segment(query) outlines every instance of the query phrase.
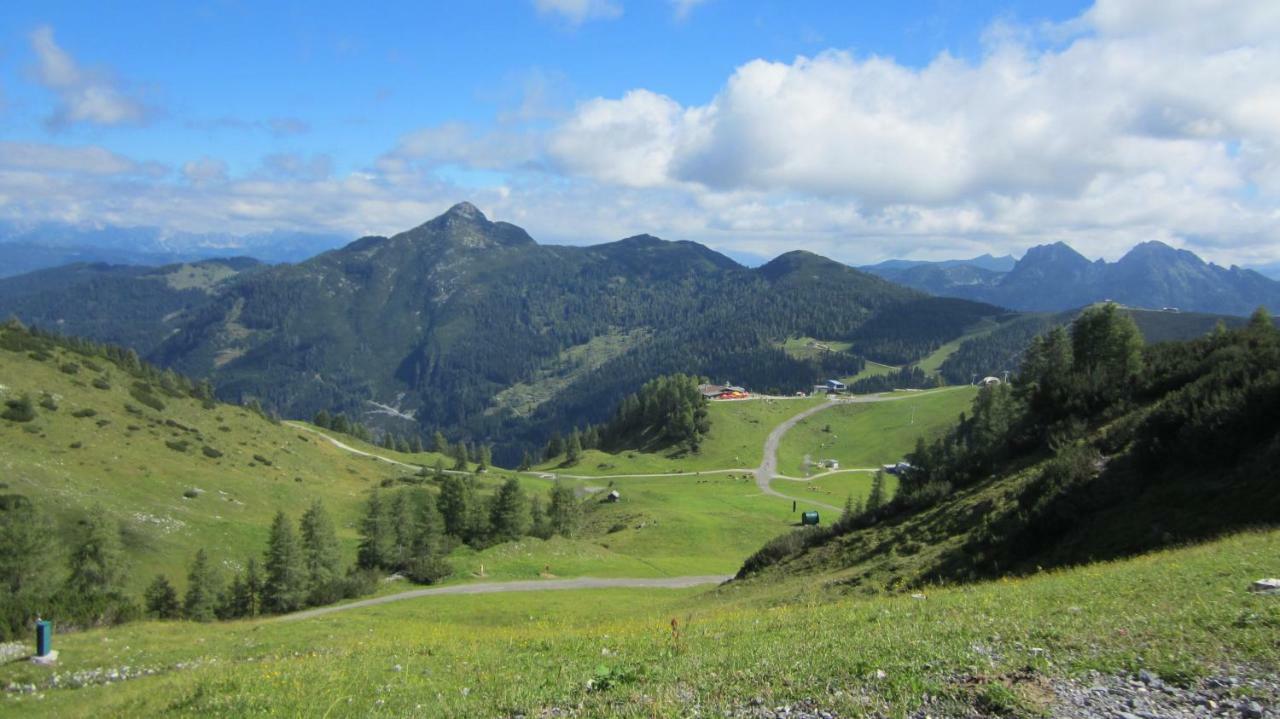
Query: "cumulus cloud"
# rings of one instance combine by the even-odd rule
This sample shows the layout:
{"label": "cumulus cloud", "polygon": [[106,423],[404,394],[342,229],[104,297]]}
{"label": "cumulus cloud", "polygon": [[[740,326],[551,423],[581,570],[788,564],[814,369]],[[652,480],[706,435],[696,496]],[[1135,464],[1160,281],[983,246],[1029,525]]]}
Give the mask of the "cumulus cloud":
{"label": "cumulus cloud", "polygon": [[571,26],[577,26],[592,20],[606,20],[618,18],[622,15],[622,5],[615,0],[533,0],[535,7],[540,14],[556,16]]}
{"label": "cumulus cloud", "polygon": [[225,161],[216,158],[202,157],[202,158],[184,163],[182,170],[182,176],[190,183],[195,186],[205,186],[224,183],[228,180],[228,167]]}
{"label": "cumulus cloud", "polygon": [[141,124],[146,118],[146,109],[140,101],[130,96],[104,71],[84,68],[56,43],[52,27],[42,25],[31,32],[29,40],[37,58],[36,77],[39,82],[58,96],[58,104],[53,114],[45,121],[50,128],[60,128],[79,123],[103,125],[118,125]]}

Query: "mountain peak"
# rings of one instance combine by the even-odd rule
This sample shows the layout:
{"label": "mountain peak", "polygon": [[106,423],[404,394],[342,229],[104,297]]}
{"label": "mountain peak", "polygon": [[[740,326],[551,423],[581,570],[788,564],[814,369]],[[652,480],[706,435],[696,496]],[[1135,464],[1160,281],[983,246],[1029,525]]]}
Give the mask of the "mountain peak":
{"label": "mountain peak", "polygon": [[442,216],[445,218],[454,218],[475,221],[487,221],[487,217],[474,205],[467,201],[461,201],[449,208]]}

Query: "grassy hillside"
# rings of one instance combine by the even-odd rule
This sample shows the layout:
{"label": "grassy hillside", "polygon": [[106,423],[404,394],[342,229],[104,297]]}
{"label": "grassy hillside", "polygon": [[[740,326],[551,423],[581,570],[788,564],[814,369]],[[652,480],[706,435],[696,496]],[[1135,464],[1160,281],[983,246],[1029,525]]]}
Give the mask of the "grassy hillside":
{"label": "grassy hillside", "polygon": [[778,474],[802,478],[825,470],[805,463],[806,456],[811,462],[829,459],[839,460],[841,468],[877,468],[883,464],[900,461],[914,447],[918,437],[931,438],[953,425],[958,415],[969,407],[977,390],[973,387],[964,386],[922,393],[917,397],[877,403],[840,404],[799,422],[782,440],[779,451]]}
{"label": "grassy hillside", "polygon": [[0,335],[0,402],[27,395],[36,401],[36,419],[23,423],[0,419],[0,464],[4,494],[24,495],[55,514],[65,532],[93,505],[100,505],[120,523],[131,563],[130,585],[139,590],[157,572],[166,573],[181,587],[187,563],[196,550],[204,546],[218,562],[239,563],[262,552],[271,518],[280,509],[296,517],[317,497],[330,509],[349,556],[354,556],[355,521],[367,488],[411,471],[341,451],[315,434],[273,422],[244,407],[216,404],[207,409],[199,400],[156,392],[163,410],[146,405],[131,393],[137,380],[107,360],[55,347],[42,353],[44,360],[33,359],[33,352],[9,350]]}
{"label": "grassy hillside", "polygon": [[[1023,579],[928,591],[926,596],[847,597],[819,579],[725,590],[604,590],[438,597],[400,602],[297,622],[247,621],[214,627],[175,623],[148,623],[59,637],[60,666],[48,669],[17,661],[0,667],[0,683],[34,684],[40,694],[7,694],[5,712],[14,716],[103,717],[154,715],[420,716],[449,717],[573,714],[629,717],[746,714],[755,708],[787,705],[846,716],[885,715],[1067,716],[1079,711],[1065,693],[1073,687],[1080,695],[1112,674],[1127,679],[1140,669],[1179,686],[1195,686],[1207,676],[1264,677],[1280,665],[1280,650],[1274,640],[1280,612],[1273,598],[1242,591],[1280,555],[1280,532],[1243,534],[1206,545]],[[1245,682],[1219,691],[1217,702],[1246,701],[1261,690]],[[127,667],[130,680],[101,685],[108,671]]]}
{"label": "grassy hillside", "polygon": [[760,464],[764,442],[772,430],[781,422],[811,407],[824,403],[826,398],[803,397],[783,399],[761,399],[709,402],[708,409],[711,425],[698,453],[689,453],[679,450],[654,453],[631,451],[614,454],[592,450],[583,453],[582,458],[576,465],[564,467],[559,460],[540,464],[536,470],[573,475],[606,476],[625,474],[648,474],[754,468]]}

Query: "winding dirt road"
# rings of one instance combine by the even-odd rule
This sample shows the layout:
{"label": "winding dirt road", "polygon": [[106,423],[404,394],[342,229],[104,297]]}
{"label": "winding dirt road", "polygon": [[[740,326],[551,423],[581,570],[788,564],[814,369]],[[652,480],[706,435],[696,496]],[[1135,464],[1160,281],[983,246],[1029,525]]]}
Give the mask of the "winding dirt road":
{"label": "winding dirt road", "polygon": [[420,589],[333,606],[324,607],[297,612],[279,617],[273,621],[292,621],[312,618],[336,612],[435,595],[464,595],[540,591],[616,588],[639,588],[678,589],[723,583],[732,577],[717,575],[650,578],[579,578],[473,583]]}

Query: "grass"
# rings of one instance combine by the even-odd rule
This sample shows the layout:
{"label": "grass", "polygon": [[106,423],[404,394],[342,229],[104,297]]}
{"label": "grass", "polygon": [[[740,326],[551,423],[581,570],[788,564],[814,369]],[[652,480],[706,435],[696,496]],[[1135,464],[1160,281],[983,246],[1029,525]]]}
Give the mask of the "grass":
{"label": "grass", "polygon": [[917,438],[934,436],[953,424],[960,413],[968,409],[976,390],[968,387],[957,387],[919,394],[910,398],[886,402],[837,405],[800,422],[782,439],[779,449],[778,474],[800,478],[826,470],[805,465],[806,456],[812,461],[831,459],[838,460],[842,469],[875,468],[883,464],[899,461],[914,448]]}
{"label": "grass", "polygon": [[[848,351],[853,346],[851,342],[844,341],[820,340],[809,337],[792,337],[781,343],[781,348],[792,358],[802,360],[813,359],[821,356],[829,351],[838,352]],[[818,345],[824,345],[828,349],[823,349]]]}
{"label": "grass", "polygon": [[575,381],[649,339],[652,332],[646,329],[637,329],[629,332],[614,331],[593,338],[587,342],[567,349],[559,353],[554,362],[548,362],[546,368],[535,371],[530,381],[517,383],[497,394],[485,414],[496,414],[508,408],[517,416],[526,416]]}
{"label": "grass", "polygon": [[[120,522],[131,567],[128,586],[139,591],[157,573],[165,573],[179,588],[185,585],[186,566],[198,548],[207,548],[216,561],[232,568],[263,551],[272,516],[281,509],[296,518],[314,498],[323,501],[333,517],[346,553],[353,559],[356,539],[355,523],[367,488],[411,471],[350,454],[294,427],[275,424],[244,408],[223,404],[206,410],[198,400],[161,395],[164,410],[149,408],[129,394],[134,380],[103,359],[91,360],[101,369],[92,371],[79,356],[59,349],[43,363],[24,354],[0,349],[0,400],[28,394],[37,402],[45,392],[56,399],[56,411],[37,405],[37,419],[26,424],[0,420],[0,461],[5,493],[24,495],[53,512],[65,534],[89,508],[99,505]],[[58,369],[70,361],[82,365],[74,376]],[[109,378],[109,390],[91,385],[96,378]]]}
{"label": "grass", "polygon": [[[865,500],[869,494],[873,479],[873,474],[864,472],[849,472],[836,474],[802,482],[778,478],[773,480],[770,485],[773,489],[789,496],[795,497],[799,502],[814,501],[843,508],[844,501],[850,497],[855,501]],[[885,475],[885,491],[887,497],[892,497],[897,487],[897,478],[892,475]]]}
{"label": "grass", "polygon": [[[42,690],[37,696],[6,696],[5,713],[12,716],[102,717],[151,715],[506,716],[572,708],[581,716],[718,715],[757,699],[771,707],[813,697],[824,709],[846,715],[906,716],[930,694],[933,714],[962,714],[967,707],[997,699],[1019,716],[1042,712],[1045,692],[1036,677],[1150,670],[1168,680],[1186,683],[1226,662],[1280,667],[1280,607],[1273,598],[1244,592],[1250,581],[1274,568],[1280,552],[1280,531],[1244,533],[1205,545],[1020,579],[925,591],[923,600],[900,595],[867,598],[842,594],[819,577],[713,590],[601,590],[428,598],[382,605],[298,622],[247,621],[215,626],[152,622],[56,638],[61,664],[51,670],[20,661],[0,667],[0,682],[46,683],[52,674],[128,666],[154,669],[155,675],[108,686]],[[989,685],[1006,681],[1009,689],[994,697]]]}
{"label": "grass", "polygon": [[771,431],[781,422],[809,408],[825,402],[825,398],[797,398],[711,402],[708,409],[712,426],[697,454],[674,451],[654,453],[630,451],[613,454],[592,450],[586,451],[576,465],[564,468],[558,460],[538,465],[537,471],[572,475],[605,477],[630,474],[650,474],[755,468],[761,462],[764,442]]}

